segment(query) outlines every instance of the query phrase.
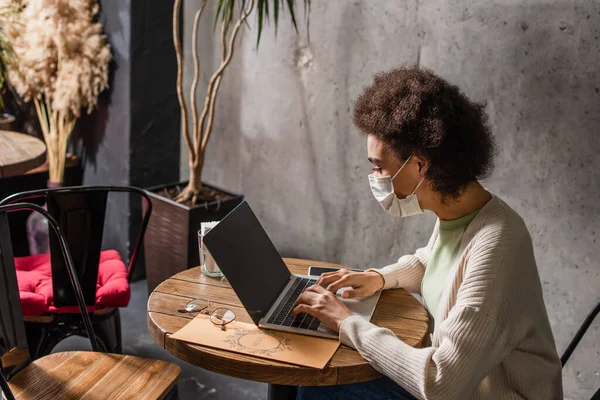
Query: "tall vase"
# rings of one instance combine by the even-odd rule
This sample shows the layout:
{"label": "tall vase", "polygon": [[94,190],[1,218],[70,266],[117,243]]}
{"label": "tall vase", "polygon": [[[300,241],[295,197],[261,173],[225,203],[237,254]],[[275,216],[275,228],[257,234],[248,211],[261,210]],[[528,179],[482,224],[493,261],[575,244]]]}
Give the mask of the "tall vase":
{"label": "tall vase", "polygon": [[[30,254],[33,255],[42,254],[46,254],[50,252],[49,244],[48,223],[46,218],[42,215],[36,212],[32,212],[27,219],[26,228]],[[47,186],[49,189],[62,187],[63,183],[57,183],[48,181]],[[43,208],[47,211],[47,206],[44,202]]]}

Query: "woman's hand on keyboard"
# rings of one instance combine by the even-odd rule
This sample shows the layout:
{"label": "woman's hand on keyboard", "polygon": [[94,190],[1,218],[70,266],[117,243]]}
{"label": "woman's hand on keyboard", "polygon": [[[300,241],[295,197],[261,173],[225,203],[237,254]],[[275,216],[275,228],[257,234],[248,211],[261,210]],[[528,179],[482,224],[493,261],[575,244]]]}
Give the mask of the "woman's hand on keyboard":
{"label": "woman's hand on keyboard", "polygon": [[293,309],[293,315],[297,315],[301,313],[306,313],[311,315],[320,320],[322,324],[335,331],[338,332],[341,324],[346,318],[354,315],[345,304],[340,301],[334,294],[318,285],[313,285],[305,290],[298,298]]}
{"label": "woman's hand on keyboard", "polygon": [[341,288],[352,287],[342,292],[342,298],[369,297],[384,287],[384,278],[378,273],[373,271],[359,272],[353,272],[343,269],[334,272],[324,273],[320,278],[317,283],[319,285],[334,293],[335,293]]}

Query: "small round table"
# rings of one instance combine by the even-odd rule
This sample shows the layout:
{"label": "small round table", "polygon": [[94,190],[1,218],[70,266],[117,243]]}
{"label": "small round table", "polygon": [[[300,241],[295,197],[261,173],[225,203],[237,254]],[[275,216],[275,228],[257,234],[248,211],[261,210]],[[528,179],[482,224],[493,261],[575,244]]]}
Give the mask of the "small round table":
{"label": "small round table", "polygon": [[45,160],[46,147],[44,142],[32,136],[16,132],[0,130],[0,178],[9,177],[19,175],[42,164]]}
{"label": "small round table", "polygon": [[[208,299],[216,306],[222,305],[233,310],[240,321],[252,323],[251,319],[226,280],[210,278],[203,275],[198,267],[177,274],[160,284],[149,297],[147,321],[150,333],[159,344],[175,356],[191,364],[215,372],[239,378],[269,383],[269,398],[294,397],[295,386],[321,386],[347,384],[371,380],[382,376],[356,351],[343,345],[339,348],[326,368],[321,370],[273,361],[247,355],[187,343],[171,338],[170,335],[186,325],[197,314],[187,314],[179,312],[189,300],[200,297]],[[373,324],[391,329],[403,342],[418,348],[423,344],[428,328],[428,316],[426,311],[418,301],[403,289],[395,289],[383,291],[372,319]],[[296,259],[283,259],[293,274],[306,275],[310,265],[348,268],[343,266],[330,263]]]}

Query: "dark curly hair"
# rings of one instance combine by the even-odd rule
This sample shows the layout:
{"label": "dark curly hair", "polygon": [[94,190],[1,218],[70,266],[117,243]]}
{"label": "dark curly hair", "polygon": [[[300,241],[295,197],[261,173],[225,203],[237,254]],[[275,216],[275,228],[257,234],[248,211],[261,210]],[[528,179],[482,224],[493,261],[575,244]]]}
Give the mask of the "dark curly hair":
{"label": "dark curly hair", "polygon": [[425,177],[432,182],[433,190],[441,194],[444,202],[448,198],[458,198],[468,183],[487,177],[493,168],[493,158],[495,151],[495,144],[484,109],[485,105],[472,102],[455,86],[426,69],[418,67],[404,67],[387,72],[375,74],[373,83],[365,89],[355,102],[353,114],[353,121],[363,134],[376,136],[385,144],[386,148],[403,161],[413,154],[424,158],[430,162]]}

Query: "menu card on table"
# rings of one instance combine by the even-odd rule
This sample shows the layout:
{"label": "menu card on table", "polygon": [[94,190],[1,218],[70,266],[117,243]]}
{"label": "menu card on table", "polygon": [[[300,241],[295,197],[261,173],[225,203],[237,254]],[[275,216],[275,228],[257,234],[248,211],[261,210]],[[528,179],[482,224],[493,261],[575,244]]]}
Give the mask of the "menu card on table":
{"label": "menu card on table", "polygon": [[340,344],[338,340],[328,339],[259,328],[256,325],[235,321],[226,325],[225,331],[212,323],[207,316],[199,314],[191,322],[169,337],[190,343],[278,361],[321,369],[325,367],[337,350]]}

